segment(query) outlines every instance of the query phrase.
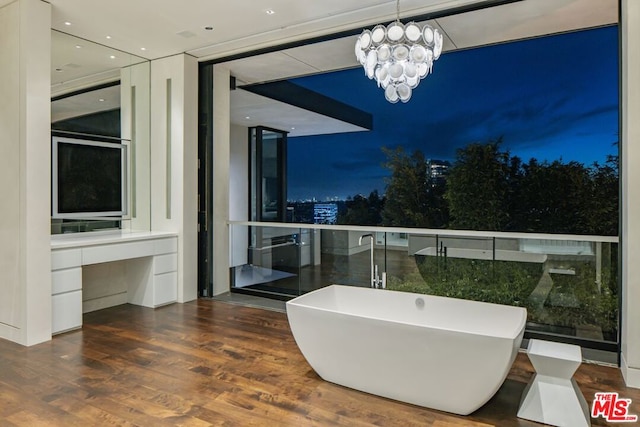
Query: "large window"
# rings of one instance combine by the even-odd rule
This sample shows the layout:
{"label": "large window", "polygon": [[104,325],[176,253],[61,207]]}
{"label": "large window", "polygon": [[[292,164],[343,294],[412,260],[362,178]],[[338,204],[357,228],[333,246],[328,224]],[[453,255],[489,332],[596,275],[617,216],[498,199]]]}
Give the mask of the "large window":
{"label": "large window", "polygon": [[[434,66],[433,74],[422,81],[408,104],[388,104],[380,90],[358,68],[293,79],[294,83],[372,113],[374,120],[372,131],[290,137],[288,153],[288,194],[301,222],[313,222],[310,204],[334,202],[339,208],[338,223],[351,224],[577,234],[618,235],[618,31],[616,25],[495,45],[444,54]],[[600,53],[596,62],[591,55],[594,49]]]}
{"label": "large window", "polygon": [[[331,283],[368,287],[370,280],[368,250],[374,248],[374,263],[387,274],[389,289],[525,306],[529,313],[527,334],[578,343],[586,347],[615,351],[618,344],[618,160],[619,73],[617,13],[611,19],[585,27],[560,28],[552,34],[533,33],[515,36],[517,25],[509,28],[513,37],[457,48],[455,34],[429,76],[421,82],[408,104],[388,104],[382,91],[356,65],[329,67],[315,63],[307,48],[326,50],[327,46],[311,45],[280,52],[316,68],[297,72],[292,67],[256,72],[255,64],[269,63],[264,55],[250,68],[251,57],[226,64],[253,93],[260,93],[255,87],[280,79],[373,116],[373,126],[356,128],[316,126],[317,132],[300,131],[307,123],[291,111],[260,124],[289,130],[286,154],[286,192],[293,223],[316,223],[308,226],[263,227],[261,238],[249,241],[250,248],[234,247],[237,252],[260,248],[260,260],[272,262],[261,290],[291,297]],[[254,199],[259,183],[252,180],[252,219],[262,220],[264,203]],[[453,16],[437,20],[445,28],[457,18],[466,23],[485,21]],[[374,234],[370,244],[358,244],[363,234]],[[234,264],[234,274],[257,272]],[[231,122],[240,126],[250,114],[240,114]],[[526,7],[533,2],[523,0],[509,7]],[[561,10],[550,5],[549,18]],[[242,224],[231,228],[239,236]],[[269,192],[267,183],[260,183],[261,189]],[[305,108],[321,113],[307,103]]]}

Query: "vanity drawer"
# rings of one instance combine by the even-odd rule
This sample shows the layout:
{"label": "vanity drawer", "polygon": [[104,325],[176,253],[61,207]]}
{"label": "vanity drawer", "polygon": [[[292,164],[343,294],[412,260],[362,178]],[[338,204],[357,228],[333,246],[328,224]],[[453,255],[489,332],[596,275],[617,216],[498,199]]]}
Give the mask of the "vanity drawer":
{"label": "vanity drawer", "polygon": [[52,332],[53,334],[79,328],[82,326],[82,290],[75,291],[52,296]]}
{"label": "vanity drawer", "polygon": [[53,270],[66,269],[74,267],[78,267],[82,265],[82,254],[81,249],[77,248],[78,249],[59,249],[51,251],[51,269]]}
{"label": "vanity drawer", "polygon": [[156,307],[167,304],[172,303],[177,301],[177,272],[173,272],[154,276],[153,306]]}
{"label": "vanity drawer", "polygon": [[82,268],[76,268],[53,271],[52,274],[52,295],[73,291],[80,290],[82,289]]}
{"label": "vanity drawer", "polygon": [[155,275],[160,274],[177,271],[177,253],[162,255],[158,255],[154,257],[154,261],[153,271]]}
{"label": "vanity drawer", "polygon": [[115,261],[150,256],[154,255],[154,245],[152,241],[140,241],[138,242],[132,242],[94,246],[83,248],[82,259],[84,265]]}
{"label": "vanity drawer", "polygon": [[177,237],[171,237],[169,238],[160,239],[154,241],[155,251],[155,255],[174,253],[176,253],[178,248],[177,247]]}

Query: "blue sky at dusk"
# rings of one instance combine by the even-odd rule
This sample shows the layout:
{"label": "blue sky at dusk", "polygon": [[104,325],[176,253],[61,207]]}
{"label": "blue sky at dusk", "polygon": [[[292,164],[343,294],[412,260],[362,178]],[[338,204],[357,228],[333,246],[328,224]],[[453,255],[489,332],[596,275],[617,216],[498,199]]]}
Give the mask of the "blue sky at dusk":
{"label": "blue sky at dusk", "polygon": [[577,161],[589,166],[596,161],[603,163],[608,154],[617,154],[618,126],[618,27],[602,28],[443,54],[434,65],[432,74],[422,80],[408,103],[389,104],[385,99],[383,91],[358,68],[296,79],[292,82],[373,114],[373,131],[291,138],[288,142],[288,199],[293,200],[334,197],[345,198],[359,193],[366,194],[377,188],[383,194],[388,171],[381,165],[386,159],[380,148],[403,146],[407,153],[420,149],[427,158],[454,161],[456,149],[474,142],[484,142],[503,137],[503,148],[526,161],[533,157],[541,161],[548,160]]}

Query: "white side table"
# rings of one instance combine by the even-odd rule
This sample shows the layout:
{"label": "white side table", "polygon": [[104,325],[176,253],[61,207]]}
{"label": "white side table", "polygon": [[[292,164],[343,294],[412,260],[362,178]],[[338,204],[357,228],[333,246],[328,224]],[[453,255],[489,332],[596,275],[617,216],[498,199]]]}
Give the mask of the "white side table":
{"label": "white side table", "polygon": [[531,339],[528,345],[527,354],[536,372],[524,391],[517,416],[521,418],[555,426],[590,426],[590,412],[585,399],[572,376],[582,362],[581,350],[579,346],[567,344]]}

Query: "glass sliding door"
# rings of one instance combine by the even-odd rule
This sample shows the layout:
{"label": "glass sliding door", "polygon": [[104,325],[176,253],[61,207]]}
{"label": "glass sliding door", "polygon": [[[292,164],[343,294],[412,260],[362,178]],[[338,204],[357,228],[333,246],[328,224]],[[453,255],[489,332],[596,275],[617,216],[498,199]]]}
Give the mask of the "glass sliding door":
{"label": "glass sliding door", "polygon": [[[256,294],[286,299],[299,294],[300,242],[299,229],[289,229],[265,227],[249,227],[248,265],[232,267],[232,289],[237,292]],[[249,129],[249,202],[249,217],[251,221],[264,222],[286,222],[286,151],[287,133],[282,131],[259,126]]]}
{"label": "glass sliding door", "polygon": [[270,222],[285,222],[286,204],[286,172],[287,132],[259,126],[249,129],[250,135],[250,217],[251,221]]}

